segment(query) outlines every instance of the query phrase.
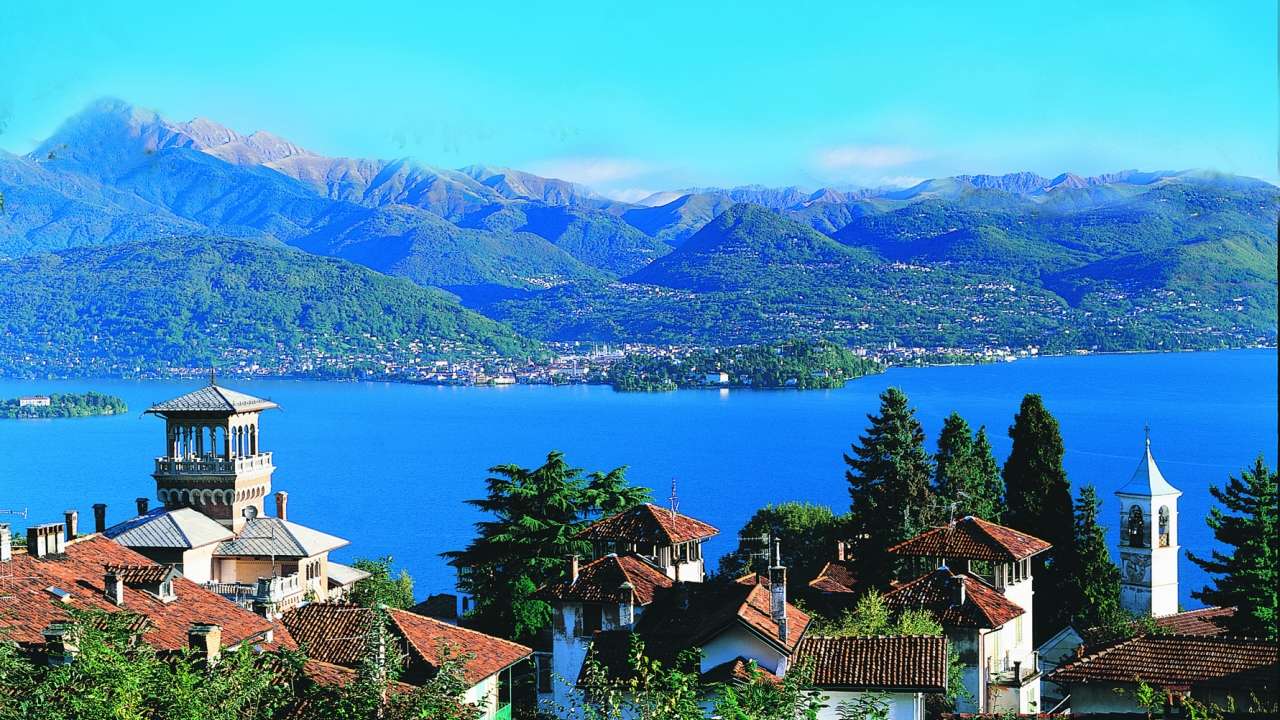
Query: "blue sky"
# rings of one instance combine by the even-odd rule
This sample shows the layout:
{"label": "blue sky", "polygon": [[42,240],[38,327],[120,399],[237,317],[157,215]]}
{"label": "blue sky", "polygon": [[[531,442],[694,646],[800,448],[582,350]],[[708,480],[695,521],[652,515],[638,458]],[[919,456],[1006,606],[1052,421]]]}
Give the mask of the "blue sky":
{"label": "blue sky", "polygon": [[377,2],[64,3],[8,0],[0,5],[0,148],[26,153],[68,116],[102,95],[120,97],[180,121],[203,115],[243,132],[266,129],[324,155],[374,157],[414,156],[447,168],[487,162],[579,181],[628,200],[653,190],[703,185],[875,185],[963,173],[1037,172],[1043,175],[1205,167],[1278,181],[1277,14],[1276,2],[974,3],[970,2],[688,3]]}

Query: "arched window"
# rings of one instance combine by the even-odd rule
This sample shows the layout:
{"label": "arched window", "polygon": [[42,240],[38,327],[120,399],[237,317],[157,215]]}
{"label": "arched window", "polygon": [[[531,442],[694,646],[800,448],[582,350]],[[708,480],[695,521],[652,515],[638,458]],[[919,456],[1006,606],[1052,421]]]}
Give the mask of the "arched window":
{"label": "arched window", "polygon": [[1135,505],[1130,508],[1129,514],[1127,534],[1129,547],[1147,547],[1146,532],[1143,511],[1139,506]]}
{"label": "arched window", "polygon": [[1159,533],[1159,547],[1169,547],[1171,542],[1170,533],[1170,521],[1169,510],[1167,506],[1161,506],[1158,511]]}

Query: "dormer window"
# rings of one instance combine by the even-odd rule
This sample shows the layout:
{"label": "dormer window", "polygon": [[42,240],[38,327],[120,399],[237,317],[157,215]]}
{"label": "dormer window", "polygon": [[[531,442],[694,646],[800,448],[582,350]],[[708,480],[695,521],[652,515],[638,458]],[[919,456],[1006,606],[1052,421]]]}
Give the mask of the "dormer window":
{"label": "dormer window", "polygon": [[1148,547],[1146,536],[1146,525],[1143,511],[1141,507],[1137,505],[1133,505],[1129,512],[1127,527],[1127,537],[1129,546],[1139,548],[1144,547]]}

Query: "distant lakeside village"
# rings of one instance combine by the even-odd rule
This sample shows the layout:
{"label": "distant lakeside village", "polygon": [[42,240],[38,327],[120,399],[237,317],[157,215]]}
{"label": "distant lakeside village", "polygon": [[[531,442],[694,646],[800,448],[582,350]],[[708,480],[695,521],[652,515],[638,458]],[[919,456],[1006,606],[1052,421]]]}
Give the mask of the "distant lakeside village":
{"label": "distant lakeside village", "polygon": [[[0,717],[57,717],[540,718],[800,718],[878,720],[1107,714],[1201,718],[1276,711],[1280,669],[1276,630],[1276,474],[1262,461],[1210,490],[1225,512],[1209,522],[1232,555],[1185,553],[1216,579],[1194,595],[1208,606],[1190,611],[1179,606],[1180,523],[1179,490],[1158,468],[1149,436],[1128,482],[1105,504],[1090,485],[1074,493],[1063,469],[1057,422],[1034,394],[1026,396],[1010,429],[1014,450],[1001,469],[984,432],[951,415],[932,454],[905,395],[891,387],[846,458],[852,505],[846,515],[803,502],[766,506],[738,534],[739,546],[712,571],[701,544],[724,531],[681,511],[675,484],[665,504],[627,482],[621,471],[586,473],[553,451],[542,468],[494,467],[487,497],[470,502],[489,515],[467,547],[445,555],[458,574],[457,586],[420,598],[387,559],[340,564],[328,556],[351,541],[302,524],[289,514],[289,494],[272,487],[275,460],[258,418],[279,405],[232,389],[211,378],[202,387],[144,411],[163,420],[163,454],[154,459],[154,490],[125,510],[91,502],[92,520],[71,509],[57,523],[33,517],[23,532],[0,525]],[[1105,539],[1104,514],[1122,527],[1115,565]],[[714,498],[685,498],[689,508],[716,502]],[[361,548],[357,554],[376,559],[378,547]]]}

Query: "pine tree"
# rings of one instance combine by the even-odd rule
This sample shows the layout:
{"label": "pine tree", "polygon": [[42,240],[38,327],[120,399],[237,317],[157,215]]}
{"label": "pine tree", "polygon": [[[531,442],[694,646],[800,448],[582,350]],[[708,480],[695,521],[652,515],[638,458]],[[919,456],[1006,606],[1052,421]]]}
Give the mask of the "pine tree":
{"label": "pine tree", "polygon": [[860,581],[873,588],[888,584],[894,577],[898,562],[886,552],[887,548],[913,536],[931,525],[934,497],[931,485],[932,465],[924,445],[925,437],[913,409],[909,409],[907,396],[898,388],[890,388],[880,395],[880,415],[867,415],[872,425],[852,448],[853,456],[845,455],[851,500],[850,533],[854,542],[855,562]]}
{"label": "pine tree", "polygon": [[1047,411],[1039,394],[1027,394],[1008,432],[1014,446],[1003,470],[1006,492],[1005,525],[1049,542],[1053,547],[1035,558],[1034,574],[1038,583],[1036,611],[1034,617],[1033,640],[1038,645],[1069,621],[1070,613],[1063,604],[1066,593],[1064,571],[1076,554],[1073,504],[1071,490],[1062,461],[1065,452],[1057,420]]}
{"label": "pine tree", "polygon": [[1214,577],[1212,586],[1192,593],[1192,597],[1211,605],[1237,608],[1232,629],[1238,633],[1276,638],[1280,627],[1277,593],[1280,585],[1280,542],[1278,535],[1277,473],[1268,467],[1260,453],[1251,470],[1242,470],[1240,478],[1231,476],[1223,489],[1211,484],[1210,493],[1227,511],[1213,506],[1207,520],[1217,541],[1235,549],[1228,555],[1213,549],[1210,559],[1199,558],[1187,552],[1190,559]]}
{"label": "pine tree", "polygon": [[1073,617],[1073,625],[1080,630],[1104,625],[1119,613],[1120,571],[1110,557],[1106,536],[1107,528],[1098,524],[1098,513],[1102,503],[1094,486],[1090,484],[1084,486],[1075,505],[1075,546],[1077,550],[1075,557],[1065,561],[1063,589],[1068,594],[1064,601],[1064,612]]}
{"label": "pine tree", "polygon": [[1004,487],[984,426],[973,437],[968,423],[958,413],[954,412],[945,419],[938,443],[938,451],[935,455],[935,482],[937,493],[944,502],[956,502],[957,516],[972,515],[997,524],[1001,521]]}
{"label": "pine tree", "polygon": [[475,607],[466,617],[475,628],[488,633],[519,640],[529,639],[538,628],[550,622],[550,605],[529,597],[538,586],[561,578],[566,569],[565,555],[587,555],[591,545],[574,537],[582,527],[606,509],[615,512],[636,506],[650,498],[649,489],[626,485],[622,467],[606,474],[585,475],[582,469],[570,467],[561,452],[551,452],[544,465],[531,471],[513,464],[490,468],[487,498],[466,501],[494,518],[476,523],[479,534],[465,550],[442,553],[461,572],[457,587],[475,598]]}

